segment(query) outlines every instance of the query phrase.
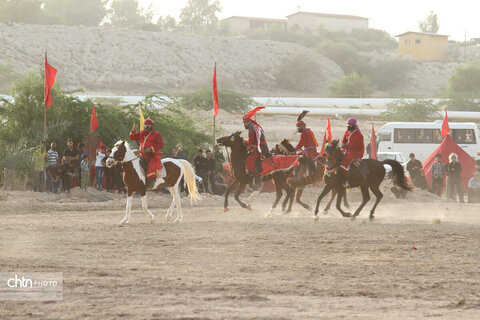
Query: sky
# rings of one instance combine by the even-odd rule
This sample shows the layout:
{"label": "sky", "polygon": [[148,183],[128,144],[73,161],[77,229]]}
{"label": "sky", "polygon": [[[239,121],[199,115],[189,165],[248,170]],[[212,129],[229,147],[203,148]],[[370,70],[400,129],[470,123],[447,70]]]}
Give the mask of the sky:
{"label": "sky", "polygon": [[[418,21],[423,19],[433,10],[437,15],[440,28],[438,33],[450,35],[453,40],[463,40],[465,36],[465,29],[467,39],[480,37],[480,1],[474,0],[458,0],[454,1],[440,0],[405,0],[401,1],[379,0],[336,0],[332,1],[316,0],[219,0],[223,11],[218,15],[221,20],[232,16],[249,16],[271,18],[282,18],[299,10],[304,11],[355,15],[369,18],[369,27],[384,30],[394,36],[407,31],[418,31]],[[151,4],[160,16],[170,15],[178,19],[181,9],[186,6],[189,0],[139,0],[140,6],[145,7]]]}

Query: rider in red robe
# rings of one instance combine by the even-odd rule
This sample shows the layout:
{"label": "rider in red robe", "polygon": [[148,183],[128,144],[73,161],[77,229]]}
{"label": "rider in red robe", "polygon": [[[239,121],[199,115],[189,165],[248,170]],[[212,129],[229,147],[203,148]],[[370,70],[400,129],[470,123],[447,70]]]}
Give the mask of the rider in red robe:
{"label": "rider in red robe", "polygon": [[365,151],[364,144],[364,139],[362,134],[357,124],[356,119],[350,118],[347,122],[347,129],[344,135],[342,142],[343,149],[345,154],[340,167],[344,173],[348,173],[350,165],[353,161],[358,165],[360,160],[363,156]]}
{"label": "rider in red robe", "polygon": [[260,161],[262,155],[266,158],[271,158],[272,156],[269,151],[266,141],[264,132],[262,127],[258,124],[254,118],[256,113],[265,107],[257,107],[246,114],[243,118],[244,127],[248,130],[248,140],[243,142],[249,147],[250,147],[251,151],[246,160],[246,168],[254,177],[254,182],[255,186],[259,186],[261,182],[260,174],[262,170]]}
{"label": "rider in red robe", "polygon": [[154,190],[161,184],[165,182],[163,178],[167,175],[161,163],[161,150],[163,147],[163,139],[161,134],[154,129],[154,122],[150,119],[146,119],[144,122],[144,130],[136,133],[137,125],[135,122],[129,136],[131,140],[139,141],[140,147],[140,156],[144,157],[148,164],[147,174],[147,179],[156,178],[153,188]]}
{"label": "rider in red robe", "polygon": [[297,130],[301,135],[300,140],[297,145],[295,149],[300,151],[303,147],[303,154],[307,155],[310,159],[315,159],[318,157],[317,146],[318,148],[318,143],[313,132],[310,128],[306,128],[306,125],[304,121],[298,121],[296,125],[297,126]]}

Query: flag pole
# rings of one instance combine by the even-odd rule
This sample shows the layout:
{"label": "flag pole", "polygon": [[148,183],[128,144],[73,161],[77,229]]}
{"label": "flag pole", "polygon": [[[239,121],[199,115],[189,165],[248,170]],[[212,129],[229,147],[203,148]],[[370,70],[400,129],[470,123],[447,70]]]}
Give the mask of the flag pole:
{"label": "flag pole", "polygon": [[216,123],[215,120],[216,120],[215,118],[217,117],[213,116],[213,137],[212,150],[213,156],[215,153],[215,127]]}
{"label": "flag pole", "polygon": [[[44,98],[44,138],[45,144],[47,141],[47,104],[46,106],[47,102]],[[47,54],[45,50],[45,62],[47,58]],[[45,68],[45,64],[44,63],[44,68]],[[44,74],[45,72],[45,70],[44,69]],[[45,79],[44,80],[45,82]]]}

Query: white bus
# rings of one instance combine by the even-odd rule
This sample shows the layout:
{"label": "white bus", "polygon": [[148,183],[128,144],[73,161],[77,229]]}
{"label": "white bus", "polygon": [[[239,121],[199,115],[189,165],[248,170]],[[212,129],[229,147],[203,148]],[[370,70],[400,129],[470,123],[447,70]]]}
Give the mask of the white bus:
{"label": "white bus", "polygon": [[[402,152],[408,156],[410,153],[414,153],[417,159],[424,162],[439,145],[444,138],[440,136],[442,121],[434,122],[390,122],[381,127],[377,132],[378,152]],[[478,129],[476,124],[472,122],[457,123],[449,122],[450,134],[454,141],[465,151],[474,158],[478,158],[480,151],[480,143]]]}

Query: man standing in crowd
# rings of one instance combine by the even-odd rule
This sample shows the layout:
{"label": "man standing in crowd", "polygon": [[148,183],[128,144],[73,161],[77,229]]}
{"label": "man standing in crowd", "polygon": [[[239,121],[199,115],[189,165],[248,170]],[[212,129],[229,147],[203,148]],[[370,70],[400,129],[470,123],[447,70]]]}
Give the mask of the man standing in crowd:
{"label": "man standing in crowd", "polygon": [[34,179],[33,184],[35,192],[43,192],[44,190],[45,179],[44,174],[45,163],[46,153],[46,144],[43,140],[38,149],[34,151],[33,158],[33,162],[32,164],[34,172]]}
{"label": "man standing in crowd", "polygon": [[480,201],[480,172],[475,172],[472,178],[469,180],[468,185],[468,202],[471,203],[479,203]]}
{"label": "man standing in crowd", "polygon": [[11,144],[8,144],[4,158],[3,168],[4,176],[4,190],[7,190],[7,187],[10,186],[12,192],[14,190],[15,168],[15,161],[13,158],[13,148]]}
{"label": "man standing in crowd", "polygon": [[431,171],[432,175],[432,192],[440,197],[442,193],[443,182],[445,171],[444,172],[444,167],[441,161],[441,154],[436,154],[435,158],[436,160],[432,165]]}
{"label": "man standing in crowd", "polygon": [[415,158],[415,154],[411,152],[409,156],[410,160],[406,166],[407,171],[409,172],[410,178],[412,182],[415,186],[418,186],[417,178],[420,176],[420,172],[422,169],[422,163],[418,160]]}
{"label": "man standing in crowd", "polygon": [[97,190],[102,191],[103,189],[103,184],[104,172],[105,164],[103,160],[105,157],[105,152],[106,148],[103,144],[100,148],[100,151],[97,150],[95,166],[96,184]]}
{"label": "man standing in crowd", "polygon": [[206,175],[208,179],[207,180],[207,192],[209,187],[209,183],[210,181],[211,188],[209,192],[209,193],[214,194],[215,190],[214,171],[215,173],[215,161],[210,150],[207,150],[206,152],[205,167]]}
{"label": "man standing in crowd", "polygon": [[64,189],[69,191],[73,186],[72,185],[72,177],[76,175],[77,171],[77,162],[79,159],[79,155],[78,151],[74,148],[74,143],[73,141],[70,137],[67,141],[67,147],[68,147],[64,152],[63,156],[62,161],[63,164],[67,164],[69,165],[64,168],[69,171],[70,174],[66,175],[65,176],[66,179],[62,179],[62,183],[66,182],[69,184],[68,188],[64,185]]}
{"label": "man standing in crowd", "polygon": [[[46,189],[47,193],[52,192],[57,192],[58,185],[56,181],[54,182],[51,177],[54,175],[48,174],[47,168],[52,171],[52,167],[48,167],[51,166],[57,166],[58,162],[58,153],[56,150],[56,144],[55,142],[51,142],[51,148],[47,151],[46,155],[46,159],[47,165],[45,168],[45,181]],[[55,168],[55,177],[57,176],[57,172]]]}
{"label": "man standing in crowd", "polygon": [[451,153],[449,157],[450,162],[445,165],[445,169],[447,176],[447,198],[450,199],[456,200],[456,193],[458,193],[460,203],[464,202],[463,196],[463,192],[461,178],[461,172],[462,168],[461,164],[457,160],[457,156],[455,153]]}
{"label": "man standing in crowd", "polygon": [[208,188],[208,182],[206,176],[206,163],[205,159],[203,155],[203,151],[204,150],[200,149],[197,152],[197,156],[193,159],[196,175],[202,178],[203,180],[201,185],[203,186],[203,191],[201,192],[207,192]]}

